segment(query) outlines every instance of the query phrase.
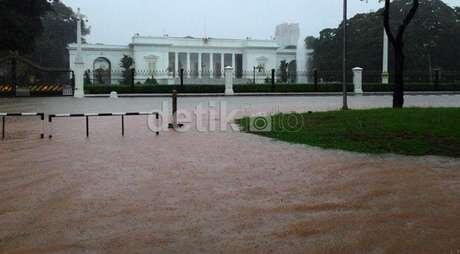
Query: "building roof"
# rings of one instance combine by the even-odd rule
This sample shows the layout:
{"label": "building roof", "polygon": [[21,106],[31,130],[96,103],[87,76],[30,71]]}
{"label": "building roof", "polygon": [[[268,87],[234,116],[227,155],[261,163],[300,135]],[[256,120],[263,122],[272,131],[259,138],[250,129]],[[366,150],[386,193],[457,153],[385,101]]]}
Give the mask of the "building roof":
{"label": "building roof", "polygon": [[[132,38],[132,42],[128,45],[115,45],[96,43],[98,44],[83,44],[82,48],[85,50],[102,50],[123,51],[128,50],[133,46],[157,46],[174,47],[201,48],[205,47],[210,48],[249,48],[272,49],[276,49],[280,48],[279,44],[273,40],[259,40],[247,38],[248,39],[233,39],[211,38],[196,38],[188,36],[186,37],[173,37],[165,36],[161,37],[155,36],[141,36],[136,34]],[[76,50],[77,44],[73,43],[68,45],[68,50]]]}

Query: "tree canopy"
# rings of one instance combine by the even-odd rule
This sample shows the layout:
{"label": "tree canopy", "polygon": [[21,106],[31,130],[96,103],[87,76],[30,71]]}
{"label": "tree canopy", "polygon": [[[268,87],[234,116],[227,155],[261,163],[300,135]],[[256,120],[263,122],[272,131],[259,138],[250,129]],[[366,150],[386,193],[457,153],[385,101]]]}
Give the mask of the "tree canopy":
{"label": "tree canopy", "polygon": [[[43,66],[62,68],[68,67],[69,61],[67,48],[68,44],[77,42],[77,30],[76,32],[77,22],[76,15],[72,9],[59,1],[54,1],[51,6],[53,12],[49,12],[42,18],[43,28],[43,33],[37,38],[32,57],[33,61]],[[89,27],[88,29],[84,19],[82,22],[82,35],[84,36],[90,33]]]}
{"label": "tree canopy", "polygon": [[[47,67],[54,67],[63,68],[68,67],[68,56],[67,47],[69,43],[76,42],[76,16],[73,10],[58,0],[51,1],[45,0],[0,0],[0,55],[7,54],[12,51],[17,52],[23,56],[31,57],[34,62]],[[86,36],[90,32],[83,20],[82,25],[82,34]]]}
{"label": "tree canopy", "polygon": [[0,51],[3,53],[10,51],[15,51],[22,54],[32,52],[36,38],[43,32],[43,26],[41,18],[47,13],[51,11],[51,3],[46,0],[0,0]]}
{"label": "tree canopy", "polygon": [[[427,71],[433,66],[438,66],[445,70],[458,70],[460,66],[460,7],[452,8],[440,0],[421,0],[419,9],[414,19],[408,28],[405,38],[406,70],[411,71]],[[352,18],[348,22],[349,31],[348,42],[349,51],[347,56],[348,60],[347,69],[359,66],[369,70],[377,71],[382,69],[383,27],[383,8],[375,12],[364,14],[359,14]],[[340,56],[342,51],[342,24],[337,28],[328,28],[321,31],[319,38],[311,37],[306,38],[307,46],[314,49],[312,65],[319,70],[340,70],[342,63]],[[404,16],[409,10],[411,0],[395,0],[391,5],[391,24],[395,25],[401,22]],[[394,60],[394,54],[390,46],[390,65]]]}

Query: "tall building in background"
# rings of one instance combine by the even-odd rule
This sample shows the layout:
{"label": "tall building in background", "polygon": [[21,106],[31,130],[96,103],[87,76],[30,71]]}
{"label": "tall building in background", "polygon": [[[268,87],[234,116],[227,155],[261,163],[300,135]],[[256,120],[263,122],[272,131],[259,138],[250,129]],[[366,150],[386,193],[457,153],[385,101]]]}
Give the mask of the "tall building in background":
{"label": "tall building in background", "polygon": [[285,23],[278,25],[276,28],[275,35],[275,39],[282,48],[291,47],[295,47],[297,46],[300,34],[300,30],[299,25],[298,23]]}

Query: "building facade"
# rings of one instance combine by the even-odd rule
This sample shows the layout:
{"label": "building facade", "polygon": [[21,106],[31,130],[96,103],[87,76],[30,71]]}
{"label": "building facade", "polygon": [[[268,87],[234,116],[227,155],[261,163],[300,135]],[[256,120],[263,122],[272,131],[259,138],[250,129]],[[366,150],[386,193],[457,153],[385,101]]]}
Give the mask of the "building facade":
{"label": "building facade", "polygon": [[[296,72],[297,44],[299,36],[298,24],[283,24],[278,26],[273,40],[235,39],[200,38],[186,37],[170,37],[166,35],[162,37],[142,36],[137,34],[132,37],[132,42],[128,45],[83,44],[82,51],[82,59],[88,76],[96,83],[108,85],[117,85],[123,83],[123,70],[120,66],[121,59],[125,56],[129,56],[134,60],[135,78],[135,83],[144,83],[149,79],[154,79],[160,84],[176,84],[180,82],[179,76],[182,69],[188,84],[223,84],[223,71],[225,67],[230,66],[234,68],[235,81],[242,84],[255,82],[263,84],[270,75],[271,69],[279,69],[281,62],[285,62],[290,72]],[[72,43],[68,48],[71,69],[73,69],[76,55],[77,45]]]}

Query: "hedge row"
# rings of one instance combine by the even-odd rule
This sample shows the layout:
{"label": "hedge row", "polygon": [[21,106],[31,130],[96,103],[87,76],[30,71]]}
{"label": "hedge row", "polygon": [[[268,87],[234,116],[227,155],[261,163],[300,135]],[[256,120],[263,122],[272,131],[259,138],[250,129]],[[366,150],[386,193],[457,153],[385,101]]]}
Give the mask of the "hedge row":
{"label": "hedge row", "polygon": [[[438,85],[430,84],[424,84],[420,83],[418,84],[405,84],[404,86],[404,90],[407,91],[421,92],[423,91],[427,92],[434,91],[460,91],[460,84],[442,84]],[[366,92],[388,92],[392,91],[393,87],[392,85],[372,84],[364,84],[363,87],[363,91]]]}
{"label": "hedge row", "polygon": [[[172,93],[173,90],[177,90],[181,93],[225,93],[225,86],[221,85],[186,85],[182,87],[178,85],[156,85],[154,86],[136,86],[132,87],[128,86],[89,86],[85,87],[85,93],[90,94],[108,94],[113,91],[117,92],[119,94],[131,94],[154,93]],[[273,85],[234,85],[234,93],[268,93],[272,92],[279,93],[312,92],[340,92],[343,87],[339,84],[332,84],[313,86],[315,85]],[[348,90],[353,92],[353,86],[349,85]]]}
{"label": "hedge row", "polygon": [[[90,94],[110,94],[110,92],[114,91],[120,94],[172,93],[173,89],[182,93],[224,93],[226,87],[222,85],[186,85],[182,87],[178,85],[152,85],[146,86],[142,85],[138,85],[133,87],[127,86],[89,86],[85,87],[85,93]],[[234,93],[271,93],[269,92],[282,93],[335,92],[342,92],[342,84],[331,84],[309,85],[304,84],[288,85],[275,85],[275,86],[263,84],[264,85],[234,85]],[[429,84],[407,84],[405,87],[405,91],[460,91],[460,84],[435,85]],[[392,85],[370,84],[364,84],[363,89],[366,92],[388,92],[392,91]],[[353,85],[348,85],[348,91],[353,92]]]}
{"label": "hedge row", "polygon": [[[271,92],[280,93],[300,93],[305,92],[303,93],[310,92],[342,92],[342,84],[324,84],[318,85],[306,84],[302,84],[288,85],[284,84],[282,85],[274,85],[276,86],[268,85],[238,85],[233,88],[236,93],[267,93]],[[353,91],[353,85],[348,85],[348,91]]]}

